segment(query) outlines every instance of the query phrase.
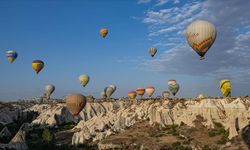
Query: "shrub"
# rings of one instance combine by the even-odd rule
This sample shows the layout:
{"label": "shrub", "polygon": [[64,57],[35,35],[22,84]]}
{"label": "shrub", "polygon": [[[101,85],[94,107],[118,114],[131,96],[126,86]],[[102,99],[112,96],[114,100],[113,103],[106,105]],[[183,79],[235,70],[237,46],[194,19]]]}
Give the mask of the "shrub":
{"label": "shrub", "polygon": [[42,137],[43,141],[49,143],[51,143],[53,139],[53,137],[50,131],[48,131],[50,130],[46,128],[43,130]]}

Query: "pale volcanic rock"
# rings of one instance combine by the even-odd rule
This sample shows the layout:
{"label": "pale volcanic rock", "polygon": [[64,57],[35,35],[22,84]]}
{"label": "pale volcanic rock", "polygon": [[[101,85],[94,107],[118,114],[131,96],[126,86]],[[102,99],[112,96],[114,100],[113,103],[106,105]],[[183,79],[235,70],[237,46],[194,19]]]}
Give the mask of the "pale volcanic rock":
{"label": "pale volcanic rock", "polygon": [[[250,102],[249,98],[226,98],[224,99],[210,99],[194,100],[190,99],[184,100],[155,100],[157,101],[152,100],[140,101],[137,103],[133,103],[126,101],[94,102],[87,103],[84,109],[79,114],[79,123],[74,127],[73,131],[75,132],[72,138],[72,144],[80,144],[85,142],[88,140],[99,141],[108,136],[122,131],[126,128],[132,126],[136,123],[144,120],[148,120],[150,125],[158,124],[162,127],[166,127],[168,125],[185,123],[189,126],[195,127],[194,121],[197,120],[197,115],[203,118],[202,124],[208,128],[214,128],[216,123],[222,124],[225,128],[229,130],[229,137],[230,139],[238,134],[237,128],[241,129],[247,125],[250,117]],[[59,125],[64,123],[76,121],[68,111],[65,104],[56,104],[52,105],[46,104],[35,105],[26,111],[35,111],[39,113],[39,116],[31,123],[53,125]]]}
{"label": "pale volcanic rock", "polygon": [[102,150],[106,150],[117,149],[122,149],[123,148],[122,145],[116,144],[109,144],[111,143],[107,144],[99,143],[98,145],[98,149]]}
{"label": "pale volcanic rock", "polygon": [[40,105],[35,105],[27,110],[25,111],[36,111],[40,114],[39,115],[36,119],[32,121],[32,124],[48,125],[51,126],[59,125],[70,122],[73,122],[74,120],[73,116],[70,113],[67,109],[65,104],[55,104],[53,105],[44,104]]}
{"label": "pale volcanic rock", "polygon": [[27,114],[28,113],[24,112],[23,113],[24,107],[16,105],[13,105],[9,106],[2,106],[0,109],[0,123],[4,125],[12,123],[16,121],[17,120],[21,119],[26,118]]}
{"label": "pale volcanic rock", "polygon": [[11,134],[8,128],[6,126],[1,130],[0,134],[0,138],[6,138],[11,137]]}
{"label": "pale volcanic rock", "polygon": [[27,129],[28,131],[28,127],[29,125],[27,124],[23,124],[20,128],[19,130],[13,138],[8,144],[1,144],[0,142],[0,149],[6,150],[9,149],[24,150],[28,150],[28,148],[26,144],[25,138],[26,134]]}
{"label": "pale volcanic rock", "polygon": [[187,100],[173,104],[169,101],[143,101],[138,103],[130,104],[127,102],[123,102],[123,106],[119,103],[115,102],[95,103],[96,104],[91,103],[86,107],[85,111],[87,118],[79,122],[75,129],[75,133],[72,139],[72,144],[78,144],[83,143],[87,140],[91,140],[98,141],[108,136],[107,131],[111,134],[122,131],[125,128],[133,126],[136,123],[141,120],[149,120],[149,124],[159,124],[162,128],[168,125],[177,124],[181,124],[182,122],[190,126],[195,127],[194,121],[197,119],[197,116],[201,116],[205,120],[201,123],[208,128],[215,128],[215,123],[220,123],[226,128],[224,129],[229,129],[229,139],[239,134],[237,133],[235,125],[238,119],[239,128],[241,129],[246,126],[249,120],[250,114],[249,106],[250,102],[247,98],[238,98],[234,100],[226,99],[206,99],[194,101],[195,100]]}

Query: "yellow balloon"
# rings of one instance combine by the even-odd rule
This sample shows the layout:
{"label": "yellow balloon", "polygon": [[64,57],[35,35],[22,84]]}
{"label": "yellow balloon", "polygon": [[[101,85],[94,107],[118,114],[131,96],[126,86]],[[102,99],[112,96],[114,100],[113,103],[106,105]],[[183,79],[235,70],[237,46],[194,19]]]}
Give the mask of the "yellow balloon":
{"label": "yellow balloon", "polygon": [[204,59],[204,56],[209,49],[215,41],[217,32],[215,26],[211,23],[207,21],[202,20],[199,20],[195,21],[189,25],[186,31],[186,38],[188,43],[197,54],[200,55],[200,60]]}
{"label": "yellow balloon", "polygon": [[220,83],[220,89],[224,97],[230,97],[231,95],[231,82],[228,80],[221,80]]}
{"label": "yellow balloon", "polygon": [[205,97],[205,95],[203,94],[199,94],[197,98],[200,99],[204,99]]}
{"label": "yellow balloon", "polygon": [[44,62],[40,60],[34,60],[32,63],[32,67],[35,71],[37,74],[42,70],[44,66]]}
{"label": "yellow balloon", "polygon": [[131,99],[135,99],[137,95],[136,91],[132,91],[134,90],[130,91],[128,94],[128,97]]}
{"label": "yellow balloon", "polygon": [[80,84],[84,87],[88,84],[89,80],[90,79],[88,75],[80,75],[79,78]]}
{"label": "yellow balloon", "polygon": [[15,58],[11,57],[9,57],[7,58],[10,63],[14,62]]}
{"label": "yellow balloon", "polygon": [[103,38],[105,38],[108,33],[108,29],[104,28],[103,27],[100,31],[100,33]]}

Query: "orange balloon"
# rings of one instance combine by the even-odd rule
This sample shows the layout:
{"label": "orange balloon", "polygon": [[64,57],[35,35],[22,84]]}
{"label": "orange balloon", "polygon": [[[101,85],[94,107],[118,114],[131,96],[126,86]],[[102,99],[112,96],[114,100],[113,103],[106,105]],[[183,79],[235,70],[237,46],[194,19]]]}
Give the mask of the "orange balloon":
{"label": "orange balloon", "polygon": [[77,116],[80,112],[85,106],[87,101],[86,102],[86,97],[80,94],[71,94],[67,96],[66,101],[67,108],[69,111],[73,116]]}
{"label": "orange balloon", "polygon": [[137,94],[142,97],[144,95],[145,91],[145,89],[143,88],[138,88],[137,90]]}
{"label": "orange balloon", "polygon": [[101,36],[104,38],[106,37],[108,33],[108,29],[104,28],[103,27],[100,31]]}

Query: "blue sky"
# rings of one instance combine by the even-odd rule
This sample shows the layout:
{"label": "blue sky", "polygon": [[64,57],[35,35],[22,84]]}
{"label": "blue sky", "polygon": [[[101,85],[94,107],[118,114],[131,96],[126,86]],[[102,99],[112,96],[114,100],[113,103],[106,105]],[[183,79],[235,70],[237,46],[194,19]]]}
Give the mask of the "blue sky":
{"label": "blue sky", "polygon": [[[53,97],[61,98],[64,94],[73,93],[93,94],[97,98],[106,85],[114,84],[118,87],[114,97],[126,96],[129,90],[154,84],[156,91],[155,96],[160,95],[163,90],[167,90],[167,79],[176,79],[181,86],[178,96],[182,97],[192,97],[202,93],[215,96],[220,95],[218,85],[219,79],[230,78],[233,84],[233,95],[249,95],[250,61],[247,54],[250,50],[250,15],[247,11],[250,5],[248,1],[240,0],[236,2],[232,0],[217,2],[213,0],[202,1],[154,0],[132,0],[122,1],[110,0],[105,2],[100,0],[86,1],[64,1],[60,0],[46,1],[18,0],[14,1],[0,1],[0,66],[1,72],[0,85],[0,100],[11,100],[34,97],[42,95],[45,84],[53,84],[57,87]],[[188,47],[183,34],[186,26],[196,19],[204,19],[213,22],[217,28],[218,34],[215,44],[206,55],[206,60],[201,62],[198,56]],[[45,63],[45,67],[37,76],[31,67],[31,62],[36,59],[42,59]],[[16,61],[12,64],[8,63],[4,53],[8,50],[16,50],[19,55]],[[90,77],[90,81],[86,88],[82,88],[78,81],[78,76],[87,73]],[[152,59],[148,54],[149,46],[155,46],[159,49],[157,55]],[[99,30],[104,27],[109,28],[109,35],[104,39],[100,37]]]}

